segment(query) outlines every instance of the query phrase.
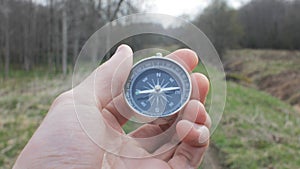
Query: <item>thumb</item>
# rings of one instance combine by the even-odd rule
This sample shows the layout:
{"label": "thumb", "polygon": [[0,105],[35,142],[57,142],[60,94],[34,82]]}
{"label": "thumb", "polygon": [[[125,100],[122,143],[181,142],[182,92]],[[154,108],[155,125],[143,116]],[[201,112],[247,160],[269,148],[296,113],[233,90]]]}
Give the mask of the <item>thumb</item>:
{"label": "thumb", "polygon": [[133,53],[131,48],[127,45],[120,45],[114,55],[106,62],[97,69],[95,73],[96,73],[94,77],[95,79],[95,93],[98,99],[98,100],[102,101],[102,105],[106,105],[109,101],[115,97],[115,96],[120,95],[123,90],[123,87],[129,75],[133,62]]}
{"label": "thumb", "polygon": [[[126,60],[132,59],[133,52],[132,49],[127,45],[123,44],[119,46],[113,56],[106,62],[97,69],[105,70],[103,69],[109,69],[111,71],[115,70],[116,68],[122,64],[124,64]],[[130,66],[130,70],[131,69],[132,63],[132,61],[130,65],[128,64],[124,66]],[[128,73],[129,75],[129,72]]]}
{"label": "thumb", "polygon": [[[82,82],[73,90],[73,94],[77,96],[78,102],[87,104],[92,103],[92,104],[96,103],[99,107],[104,106],[109,102],[117,95],[121,93],[124,85],[130,72],[133,62],[133,53],[130,47],[126,45],[120,45],[114,55],[106,62],[98,67],[98,68]],[[81,97],[84,95],[86,97]]]}

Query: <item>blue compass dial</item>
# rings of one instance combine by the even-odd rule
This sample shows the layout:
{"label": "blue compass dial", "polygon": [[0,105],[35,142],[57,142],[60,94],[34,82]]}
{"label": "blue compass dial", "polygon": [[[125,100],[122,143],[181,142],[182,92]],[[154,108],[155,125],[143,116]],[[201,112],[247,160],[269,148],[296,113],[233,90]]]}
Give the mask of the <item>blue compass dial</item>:
{"label": "blue compass dial", "polygon": [[165,117],[173,114],[177,112],[186,104],[189,99],[191,92],[191,84],[190,80],[189,75],[184,68],[174,61],[166,58],[160,57],[152,57],[143,60],[137,63],[133,68],[125,86],[125,98],[130,107],[136,112],[143,115],[151,117]]}
{"label": "blue compass dial", "polygon": [[180,107],[181,93],[181,89],[176,80],[168,73],[164,71],[157,69],[150,69],[140,74],[133,84],[131,89],[133,101],[136,105],[137,109],[141,112],[145,112],[151,109],[152,105],[154,109],[153,112],[158,113],[163,110],[167,110],[162,115],[166,115]]}

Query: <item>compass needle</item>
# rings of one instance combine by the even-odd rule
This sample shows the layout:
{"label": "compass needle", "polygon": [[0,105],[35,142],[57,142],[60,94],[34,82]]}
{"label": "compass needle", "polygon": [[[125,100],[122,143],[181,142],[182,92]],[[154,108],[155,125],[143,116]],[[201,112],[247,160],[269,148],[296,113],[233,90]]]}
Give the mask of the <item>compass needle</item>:
{"label": "compass needle", "polygon": [[139,94],[148,94],[156,92],[155,91],[155,89],[148,89],[150,90],[145,90],[139,91]]}
{"label": "compass needle", "polygon": [[179,90],[181,88],[179,87],[171,87],[167,88],[162,88],[161,90],[162,92],[167,91]]}

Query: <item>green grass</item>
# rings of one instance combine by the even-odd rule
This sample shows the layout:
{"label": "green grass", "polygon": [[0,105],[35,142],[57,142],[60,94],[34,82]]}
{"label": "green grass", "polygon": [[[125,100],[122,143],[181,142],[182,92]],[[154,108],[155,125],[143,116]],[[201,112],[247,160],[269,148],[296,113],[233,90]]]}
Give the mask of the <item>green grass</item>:
{"label": "green grass", "polygon": [[57,95],[71,86],[71,83],[67,80],[58,75],[54,76],[53,75],[49,76],[41,73],[27,72],[15,71],[17,72],[12,72],[11,78],[5,80],[1,78],[0,85],[0,160],[0,168],[6,169],[7,168],[11,168],[18,155],[34,132],[46,114],[52,101]]}
{"label": "green grass", "polygon": [[[263,92],[258,91],[254,89],[246,88],[234,83],[228,82],[228,86],[226,106],[220,125],[212,136],[212,144],[217,147],[223,168],[237,169],[266,168],[298,168],[300,165],[300,126],[300,116],[287,104]],[[44,117],[51,103],[58,94],[71,87],[70,79],[65,80],[63,77],[57,75],[49,77],[38,74],[31,73],[25,74],[0,82],[0,150],[0,168],[11,168],[16,158]],[[131,124],[124,127],[127,132],[131,130]],[[195,71],[205,72],[204,68],[198,67]]]}
{"label": "green grass", "polygon": [[225,167],[233,169],[270,168],[298,168],[300,165],[300,129],[298,125],[300,124],[300,116],[288,105],[266,93],[257,91],[258,90],[243,87],[234,83],[228,82],[228,92],[226,106],[221,123],[215,132],[212,138],[212,142],[217,148],[223,157],[222,162]]}

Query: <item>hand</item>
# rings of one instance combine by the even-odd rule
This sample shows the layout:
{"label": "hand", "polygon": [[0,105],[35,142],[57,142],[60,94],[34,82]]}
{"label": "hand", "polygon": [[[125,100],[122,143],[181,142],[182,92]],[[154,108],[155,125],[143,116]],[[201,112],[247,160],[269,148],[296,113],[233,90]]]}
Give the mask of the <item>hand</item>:
{"label": "hand", "polygon": [[[181,120],[171,120],[170,124],[162,125],[146,124],[129,134],[128,140],[118,139],[122,136],[126,136],[121,126],[125,124],[128,120],[118,111],[121,110],[132,114],[131,109],[125,104],[122,92],[123,86],[129,74],[133,62],[132,51],[127,45],[121,45],[111,59],[98,68],[85,80],[76,87],[60,95],[53,103],[46,117],[23,150],[17,160],[14,169],[25,168],[35,169],[60,168],[114,168],[118,169],[137,168],[166,169],[171,168],[175,169],[196,168],[200,165],[203,155],[209,144],[209,136],[210,118],[203,105],[208,92],[209,84],[207,79],[204,75],[197,73],[191,74],[192,84],[193,87],[191,99],[184,109],[177,114],[173,119],[177,119],[179,115]],[[182,141],[174,147],[168,148],[170,141],[159,147],[147,143],[147,145],[142,142],[135,143],[134,138],[145,138],[162,133],[168,129],[175,122],[174,135]],[[174,52],[167,57],[175,60],[181,64],[190,72],[195,68],[198,62],[198,58],[195,53],[190,50],[185,49]],[[116,155],[100,147],[95,143],[99,142],[106,144],[118,140],[122,140],[114,145],[116,152],[144,158],[132,158]],[[83,129],[82,125],[86,127],[87,131],[92,131],[94,140],[91,139]],[[112,129],[120,135],[110,135]],[[74,102],[80,111],[76,113]],[[105,124],[105,127],[99,128],[99,124]],[[83,118],[80,124],[77,118]],[[112,68],[120,68],[112,72]],[[118,83],[113,83],[114,78]],[[151,157],[152,153],[157,155]]]}

